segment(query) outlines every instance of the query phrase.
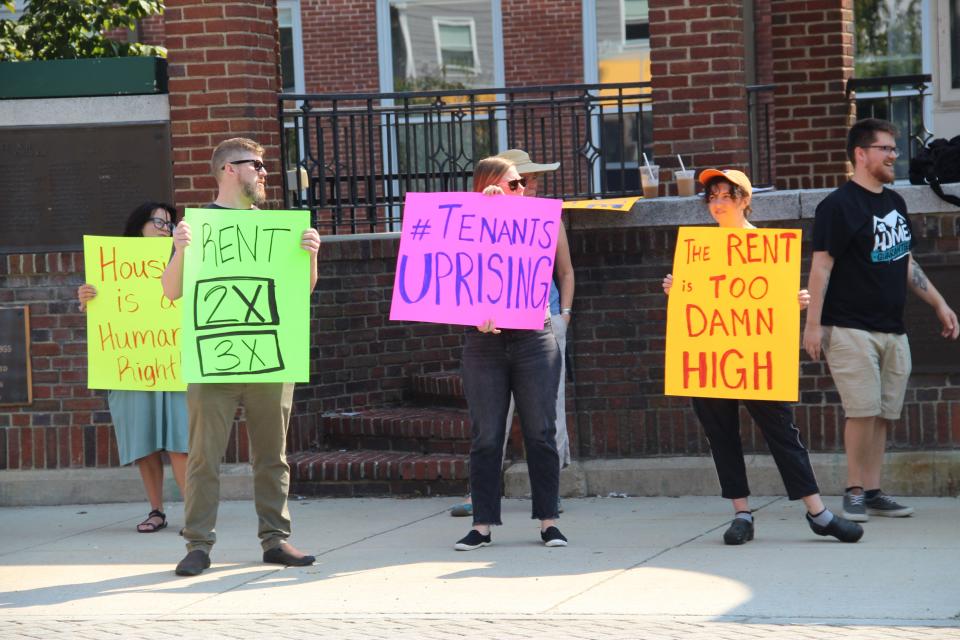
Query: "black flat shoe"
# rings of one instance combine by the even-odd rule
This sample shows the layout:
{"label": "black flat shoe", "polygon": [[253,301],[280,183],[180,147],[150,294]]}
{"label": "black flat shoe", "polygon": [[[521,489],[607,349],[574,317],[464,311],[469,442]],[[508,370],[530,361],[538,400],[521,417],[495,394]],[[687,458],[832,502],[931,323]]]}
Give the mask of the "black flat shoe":
{"label": "black flat shoe", "polygon": [[199,575],[210,566],[210,559],[208,553],[199,549],[193,549],[180,561],[175,570],[176,575],[185,576],[194,576]]}
{"label": "black flat shoe", "polygon": [[284,542],[279,546],[263,552],[263,562],[273,564],[278,564],[286,566],[307,566],[312,565],[315,561],[315,556],[304,554],[288,543]]}
{"label": "black flat shoe", "polygon": [[730,526],[723,536],[724,543],[728,545],[741,545],[754,539],[754,523],[740,518],[734,518]]}
{"label": "black flat shoe", "polygon": [[832,520],[825,526],[820,525],[813,521],[809,513],[807,513],[806,518],[811,529],[816,534],[822,536],[832,536],[843,542],[854,543],[858,541],[863,535],[864,531],[862,527],[858,524],[835,514]]}

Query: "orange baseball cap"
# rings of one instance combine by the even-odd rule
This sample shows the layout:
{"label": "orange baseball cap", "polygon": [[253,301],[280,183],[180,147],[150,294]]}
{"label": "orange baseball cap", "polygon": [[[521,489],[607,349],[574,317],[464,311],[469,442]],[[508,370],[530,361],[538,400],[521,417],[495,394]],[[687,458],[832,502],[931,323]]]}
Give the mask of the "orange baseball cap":
{"label": "orange baseball cap", "polygon": [[742,188],[749,198],[752,194],[752,186],[750,181],[746,174],[741,171],[732,169],[722,170],[712,168],[704,170],[700,174],[698,180],[702,185],[706,186],[707,182],[716,177],[722,177]]}

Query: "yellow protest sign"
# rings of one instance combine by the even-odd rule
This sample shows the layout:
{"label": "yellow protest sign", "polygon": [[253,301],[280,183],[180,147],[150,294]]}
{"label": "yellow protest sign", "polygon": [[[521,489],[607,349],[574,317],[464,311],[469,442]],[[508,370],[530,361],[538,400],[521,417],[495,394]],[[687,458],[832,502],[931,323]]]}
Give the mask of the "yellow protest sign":
{"label": "yellow protest sign", "polygon": [[673,283],[668,303],[665,375],[665,395],[794,401],[798,399],[800,313],[799,306],[801,229],[733,229],[714,227],[680,227],[674,256]]}
{"label": "yellow protest sign", "polygon": [[153,391],[183,391],[186,387],[181,371],[181,311],[178,304],[163,296],[160,278],[171,255],[172,238],[143,238],[84,236],[85,280],[97,289],[97,296],[87,304],[88,388],[95,389],[148,390]]}
{"label": "yellow protest sign", "polygon": [[636,202],[641,199],[638,195],[633,197],[615,198],[584,200],[570,201],[563,202],[562,209],[591,209],[629,213]]}

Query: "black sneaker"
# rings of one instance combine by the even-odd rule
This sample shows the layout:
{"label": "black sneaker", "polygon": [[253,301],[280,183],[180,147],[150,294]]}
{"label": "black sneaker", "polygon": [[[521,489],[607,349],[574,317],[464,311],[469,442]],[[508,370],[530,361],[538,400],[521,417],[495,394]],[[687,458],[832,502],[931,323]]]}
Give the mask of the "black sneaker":
{"label": "black sneaker", "polygon": [[568,541],[564,535],[560,532],[558,528],[554,526],[550,526],[545,530],[541,531],[541,538],[546,547],[552,547],[567,546]]}
{"label": "black sneaker", "polygon": [[723,536],[724,543],[728,545],[741,545],[754,539],[754,523],[741,518],[734,518],[730,526]]}
{"label": "black sneaker", "polygon": [[865,504],[865,498],[863,494],[856,494],[846,491],[843,497],[843,501],[842,514],[844,518],[854,522],[867,522],[869,519]]}
{"label": "black sneaker", "polygon": [[911,507],[905,506],[898,503],[891,497],[881,492],[880,494],[871,499],[865,500],[866,512],[870,515],[890,517],[906,517],[912,515],[915,510]]}
{"label": "black sneaker", "polygon": [[461,551],[468,551],[492,544],[492,537],[489,533],[485,535],[481,534],[475,529],[471,529],[469,533],[455,544],[454,549]]}
{"label": "black sneaker", "polygon": [[840,517],[835,514],[829,523],[825,526],[817,524],[812,518],[810,514],[806,512],[806,518],[811,529],[816,534],[822,536],[833,536],[842,542],[855,543],[861,538],[864,532],[862,527],[858,524],[847,519]]}

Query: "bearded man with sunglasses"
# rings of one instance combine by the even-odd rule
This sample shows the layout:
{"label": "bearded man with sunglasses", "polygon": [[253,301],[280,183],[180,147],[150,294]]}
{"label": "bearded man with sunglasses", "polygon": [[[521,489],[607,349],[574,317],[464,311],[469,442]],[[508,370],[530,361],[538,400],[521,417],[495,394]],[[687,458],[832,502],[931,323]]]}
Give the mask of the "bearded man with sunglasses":
{"label": "bearded man with sunglasses", "polygon": [[894,182],[894,162],[899,154],[896,145],[897,129],[888,121],[866,118],[855,123],[848,134],[847,154],[854,167],[853,179],[827,196],[817,207],[813,233],[813,255],[808,286],[811,299],[803,339],[804,348],[815,362],[823,351],[840,396],[845,416],[844,442],[847,458],[847,485],[843,500],[843,517],[856,522],[866,522],[869,515],[893,517],[911,516],[913,508],[899,504],[881,490],[880,479],[889,423],[900,418],[912,362],[903,319],[907,288],[936,310],[944,338],[956,339],[960,331],[956,315],[911,256],[912,231],[904,198],[884,185]]}
{"label": "bearded man with sunglasses", "polygon": [[[189,427],[184,536],[188,552],[176,568],[176,575],[195,576],[210,566],[210,551],[216,540],[215,528],[219,499],[219,465],[226,448],[238,404],[244,403],[254,478],[254,498],[264,562],[289,566],[306,566],[314,563],[314,556],[303,554],[287,541],[291,528],[288,506],[289,470],[285,455],[285,443],[293,397],[294,383],[265,383],[229,384],[200,383],[188,385],[187,396]],[[248,216],[266,201],[265,182],[267,174],[263,160],[264,147],[249,138],[232,138],[221,143],[214,151],[211,166],[218,185],[217,199],[206,208],[246,211]],[[191,231],[187,222],[180,222],[173,234],[175,251],[161,279],[165,295],[173,301],[182,296],[184,253],[191,241]],[[310,293],[317,283],[317,265],[320,237],[316,229],[310,228],[302,233],[301,248],[310,254]]]}

